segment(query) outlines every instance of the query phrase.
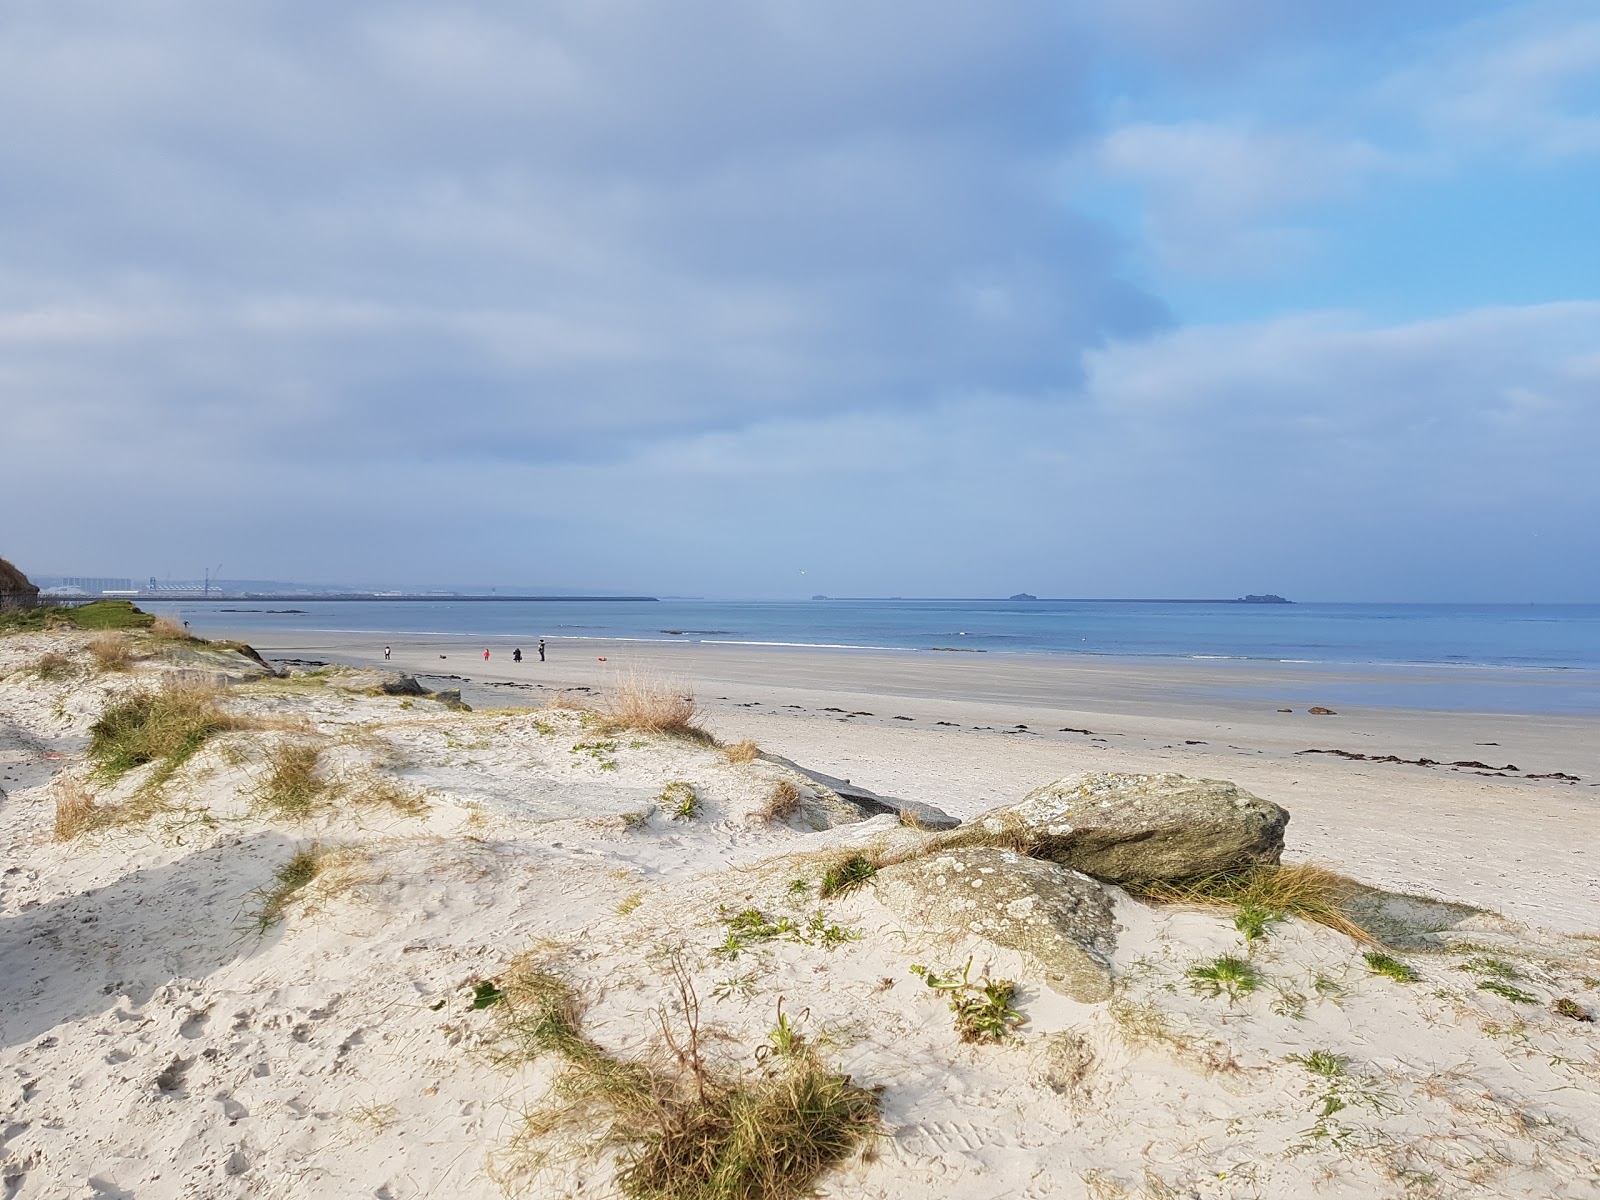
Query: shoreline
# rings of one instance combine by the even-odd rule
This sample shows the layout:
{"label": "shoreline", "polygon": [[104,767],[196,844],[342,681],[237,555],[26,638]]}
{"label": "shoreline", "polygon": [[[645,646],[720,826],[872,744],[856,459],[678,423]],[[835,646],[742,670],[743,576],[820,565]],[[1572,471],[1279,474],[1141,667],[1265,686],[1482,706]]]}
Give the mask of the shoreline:
{"label": "shoreline", "polygon": [[[266,658],[383,667],[418,675],[434,687],[457,687],[474,707],[539,707],[566,689],[593,698],[631,673],[682,681],[700,701],[705,726],[725,741],[753,740],[764,748],[885,795],[927,801],[964,819],[1058,777],[1085,770],[1161,772],[1230,780],[1295,812],[1287,840],[1292,857],[1317,861],[1387,887],[1472,903],[1556,928],[1592,932],[1600,905],[1600,881],[1584,848],[1600,842],[1600,718],[1331,705],[1331,715],[1309,715],[1304,704],[1217,694],[1217,673],[1250,674],[1224,663],[1192,663],[1158,667],[967,655],[837,654],[723,646],[588,642],[583,657],[560,653],[542,665],[526,643],[522,665],[499,656],[512,639],[455,637],[394,644],[394,658],[384,663],[381,640],[242,629]],[[1457,763],[1517,767],[1515,775]]]}

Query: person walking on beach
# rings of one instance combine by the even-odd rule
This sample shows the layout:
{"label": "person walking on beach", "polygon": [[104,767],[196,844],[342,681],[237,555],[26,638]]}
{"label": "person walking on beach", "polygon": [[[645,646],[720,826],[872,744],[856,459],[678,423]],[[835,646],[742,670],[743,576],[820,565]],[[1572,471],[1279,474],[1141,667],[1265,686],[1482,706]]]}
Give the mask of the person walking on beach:
{"label": "person walking on beach", "polygon": [[520,647],[513,650],[513,661],[516,663],[521,663],[523,658],[522,652]]}
{"label": "person walking on beach", "polygon": [[384,657],[385,661],[389,661],[391,656],[391,647],[387,644],[384,649]]}
{"label": "person walking on beach", "polygon": [[486,648],[483,652],[483,658],[486,662],[490,659],[490,651]]}
{"label": "person walking on beach", "polygon": [[539,661],[544,662],[545,660],[545,639],[541,638],[539,640],[538,647]]}

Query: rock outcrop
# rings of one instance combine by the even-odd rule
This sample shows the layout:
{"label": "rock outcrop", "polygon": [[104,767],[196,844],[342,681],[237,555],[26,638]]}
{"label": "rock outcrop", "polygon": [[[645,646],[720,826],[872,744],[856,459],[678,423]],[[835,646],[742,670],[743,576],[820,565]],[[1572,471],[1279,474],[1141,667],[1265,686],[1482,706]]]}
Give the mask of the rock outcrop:
{"label": "rock outcrop", "polygon": [[901,799],[879,795],[848,780],[835,777],[804,767],[782,756],[761,752],[761,759],[786,767],[855,809],[859,815],[868,817],[885,814],[896,816],[905,825],[915,828],[933,830],[945,830],[957,828],[962,822],[933,805],[922,801]]}
{"label": "rock outcrop", "polygon": [[1027,953],[1039,962],[1050,988],[1084,1004],[1103,1001],[1111,995],[1111,957],[1116,944],[1112,901],[1100,885],[1073,870],[1001,849],[973,847],[945,850],[881,869],[875,878],[879,897],[909,923],[932,931],[979,936],[995,944]]}
{"label": "rock outcrop", "polygon": [[1005,843],[1102,880],[1118,883],[1172,881],[1279,862],[1289,812],[1226,781],[1194,779],[1175,774],[1131,774],[1092,772],[1043,785],[1014,805],[996,808],[938,839],[937,847]]}

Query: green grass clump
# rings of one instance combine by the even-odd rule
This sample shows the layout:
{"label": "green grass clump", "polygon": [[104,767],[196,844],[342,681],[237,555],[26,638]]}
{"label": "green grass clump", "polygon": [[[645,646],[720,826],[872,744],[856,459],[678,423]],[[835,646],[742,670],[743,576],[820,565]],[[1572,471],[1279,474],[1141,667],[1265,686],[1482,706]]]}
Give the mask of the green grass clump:
{"label": "green grass clump", "polygon": [[1185,973],[1196,993],[1214,998],[1226,994],[1231,1002],[1236,1002],[1240,997],[1255,992],[1261,981],[1258,971],[1249,961],[1233,956],[1220,956],[1213,961],[1193,966]]}
{"label": "green grass clump", "polygon": [[1484,956],[1471,959],[1457,967],[1458,970],[1491,977],[1496,979],[1509,980],[1520,978],[1520,973],[1514,966],[1499,959]]}
{"label": "green grass clump", "polygon": [[214,734],[241,727],[241,722],[218,708],[216,689],[195,685],[176,685],[159,692],[138,693],[108,707],[90,730],[89,756],[96,762],[96,772],[102,779],[113,780],[142,765],[159,762],[160,767],[151,784],[159,785],[197,752]]}
{"label": "green grass clump", "polygon": [[660,794],[658,800],[663,810],[674,820],[691,820],[700,815],[703,806],[693,785],[689,782],[680,780],[668,783]]}
{"label": "green grass clump", "polygon": [[1348,1057],[1327,1051],[1314,1051],[1303,1055],[1289,1055],[1288,1061],[1300,1063],[1309,1073],[1325,1079],[1337,1079],[1345,1076],[1349,1061]]}
{"label": "green grass clump", "polygon": [[314,843],[310,847],[300,850],[275,872],[275,884],[262,894],[263,903],[256,919],[257,932],[264,933],[283,918],[293,897],[315,879],[322,868],[325,855],[320,845]]}
{"label": "green grass clump", "polygon": [[1247,901],[1239,906],[1235,913],[1233,921],[1235,929],[1243,936],[1247,946],[1253,946],[1256,942],[1265,938],[1271,925],[1282,920],[1283,914],[1279,911],[1265,906],[1253,901]]}
{"label": "green grass clump", "polygon": [[746,908],[730,916],[723,912],[727,932],[724,942],[715,950],[729,959],[735,959],[743,952],[758,944],[778,940],[788,941],[806,945],[820,945],[827,950],[860,938],[859,931],[828,922],[824,913],[819,909],[803,924],[787,916],[771,918],[757,908]]}
{"label": "green grass clump", "polygon": [[858,888],[875,876],[878,870],[877,864],[858,852],[828,868],[822,877],[819,894],[824,898],[830,898],[846,894]]}
{"label": "green grass clump", "polygon": [[1408,983],[1417,981],[1420,977],[1417,971],[1408,964],[1385,953],[1379,952],[1368,952],[1364,956],[1367,966],[1373,973],[1388,977],[1398,982]]}

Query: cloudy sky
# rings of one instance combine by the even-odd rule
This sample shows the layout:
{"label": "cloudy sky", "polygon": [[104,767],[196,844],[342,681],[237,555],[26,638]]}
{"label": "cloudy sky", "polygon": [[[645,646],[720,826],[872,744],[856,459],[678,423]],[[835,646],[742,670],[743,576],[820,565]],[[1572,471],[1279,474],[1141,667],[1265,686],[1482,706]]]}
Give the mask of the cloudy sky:
{"label": "cloudy sky", "polygon": [[1259,589],[1319,599],[1596,600],[1600,585],[1600,18],[1592,1],[1521,4],[1374,0],[986,0],[467,0],[449,5],[345,0],[11,0],[0,21],[0,551],[32,572],[244,577],[405,584],[483,583],[716,595],[1232,595]]}

